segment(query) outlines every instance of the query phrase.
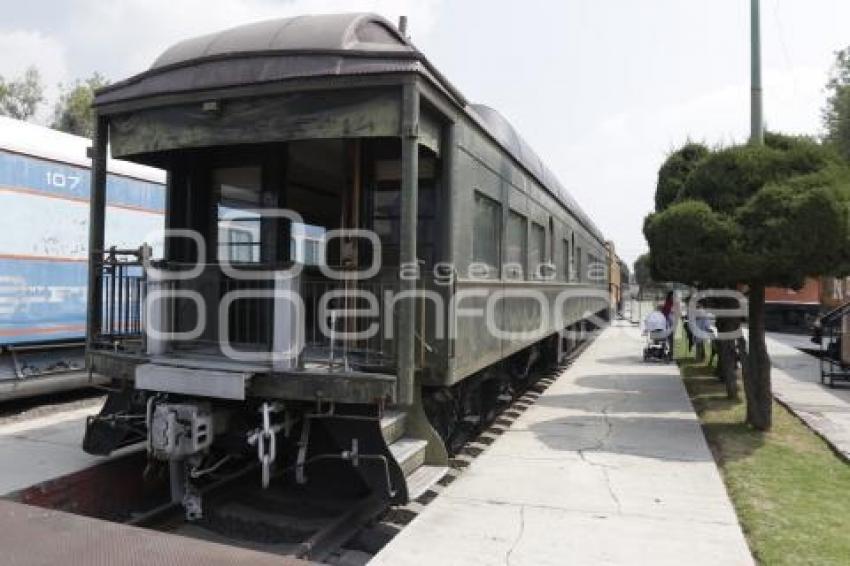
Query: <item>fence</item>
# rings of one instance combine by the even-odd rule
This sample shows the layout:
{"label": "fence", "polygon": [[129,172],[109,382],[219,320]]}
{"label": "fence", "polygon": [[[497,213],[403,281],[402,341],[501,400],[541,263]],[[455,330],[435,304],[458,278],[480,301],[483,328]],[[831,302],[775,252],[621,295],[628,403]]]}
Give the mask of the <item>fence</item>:
{"label": "fence", "polygon": [[[394,314],[387,320],[387,306],[384,299],[387,294],[394,295],[399,288],[397,279],[381,278],[363,281],[350,281],[330,280],[312,275],[306,275],[301,282],[301,295],[304,302],[306,330],[305,335],[308,358],[315,360],[326,359],[333,364],[339,358],[347,358],[350,354],[360,358],[366,363],[385,364],[393,365],[396,356],[395,341],[385,324],[395,324]],[[346,315],[346,311],[356,310],[371,310],[370,316],[357,318]],[[324,321],[320,320],[324,311]],[[337,294],[333,298],[329,293]],[[374,298],[366,299],[364,295]]]}
{"label": "fence", "polygon": [[[273,279],[245,279],[229,277],[217,264],[206,264],[198,276],[185,279],[162,277],[152,278],[144,272],[139,254],[134,253],[128,255],[112,254],[105,257],[102,278],[104,302],[100,337],[111,347],[130,340],[140,349],[153,347],[158,354],[176,350],[220,355],[225,341],[235,350],[254,353],[271,352],[274,343],[275,310],[287,299],[274,298],[275,283]],[[303,325],[299,331],[304,341],[303,360],[334,365],[356,359],[359,364],[384,367],[395,366],[396,355],[398,274],[394,271],[380,274],[369,280],[330,280],[314,268],[305,268],[291,287],[303,300]],[[437,314],[432,309],[445,309],[445,305],[428,305],[428,299],[419,297],[416,301],[417,323],[414,333],[418,340],[417,365],[422,366],[435,350],[435,345],[424,338],[434,333]],[[172,275],[191,269],[191,265],[169,262],[154,262],[152,267]],[[145,332],[147,307],[153,318],[146,322],[159,332],[155,340]],[[252,270],[273,272],[281,266],[251,264]],[[226,318],[219,320],[219,309],[226,297],[230,297]],[[147,296],[154,304],[146,307]]]}
{"label": "fence", "polygon": [[99,332],[100,337],[111,341],[133,339],[141,339],[144,324],[143,311],[146,289],[144,272],[141,263],[141,250],[119,250],[112,247],[104,256],[102,263],[101,281],[102,299],[101,322]]}

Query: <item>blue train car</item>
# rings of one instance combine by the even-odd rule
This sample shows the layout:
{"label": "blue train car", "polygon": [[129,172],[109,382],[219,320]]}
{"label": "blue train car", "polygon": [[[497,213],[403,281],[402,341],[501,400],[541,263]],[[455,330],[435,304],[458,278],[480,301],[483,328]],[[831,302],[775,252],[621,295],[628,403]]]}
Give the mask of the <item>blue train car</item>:
{"label": "blue train car", "polygon": [[[0,209],[3,220],[0,238],[0,400],[68,389],[89,383],[89,377],[84,371],[83,345],[85,336],[90,174],[87,153],[91,141],[30,123],[0,117]],[[163,227],[165,173],[159,170],[116,160],[109,163],[107,198],[106,243],[125,249],[138,247]]]}

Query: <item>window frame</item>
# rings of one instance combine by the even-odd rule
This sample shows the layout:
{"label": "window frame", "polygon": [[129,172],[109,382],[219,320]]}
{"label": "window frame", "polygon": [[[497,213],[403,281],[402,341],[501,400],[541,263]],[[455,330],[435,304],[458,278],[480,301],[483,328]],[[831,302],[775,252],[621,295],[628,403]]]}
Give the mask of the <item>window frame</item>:
{"label": "window frame", "polygon": [[[543,279],[541,271],[541,266],[547,263],[546,252],[546,230],[545,226],[533,220],[529,220],[528,226],[529,234],[527,250],[528,272],[527,279],[533,279],[538,280]],[[532,243],[536,239],[534,234],[535,230],[539,230],[538,235],[542,235],[542,241],[537,242],[540,246],[537,265],[532,265]]]}
{"label": "window frame", "polygon": [[[225,260],[233,263],[246,264],[257,264],[262,262],[264,241],[262,227],[263,217],[255,212],[262,208],[263,182],[263,164],[249,163],[234,165],[227,164],[214,166],[209,169],[209,176],[216,207],[215,218],[217,228],[216,235],[216,262]],[[252,236],[248,241],[236,240],[231,236],[236,234]]]}
{"label": "window frame", "polygon": [[[522,280],[526,279],[528,274],[529,242],[529,220],[527,216],[516,210],[511,208],[508,212],[507,221],[505,231],[506,242],[503,260],[503,275],[505,279],[516,280]],[[509,251],[514,247],[511,242],[514,232],[522,238],[521,244],[519,247],[519,258],[514,258],[512,252],[509,259]],[[514,226],[512,222],[515,219],[519,221],[520,225],[519,227]],[[517,272],[515,266],[519,266],[520,272]]]}
{"label": "window frame", "polygon": [[[485,193],[476,189],[473,193],[473,207],[474,211],[472,231],[471,264],[482,264],[488,266],[488,271],[485,277],[481,277],[476,273],[475,278],[500,279],[503,249],[502,248],[502,236],[504,231],[503,222],[503,207],[500,201],[491,197]],[[487,258],[483,258],[477,253],[481,251],[476,244],[484,239],[475,237],[479,233],[480,203],[487,203],[488,206],[492,206],[491,211],[493,215],[494,226],[497,232],[495,240],[495,252],[494,263],[490,264]]]}
{"label": "window frame", "polygon": [[577,246],[575,255],[576,265],[576,269],[575,278],[576,282],[583,282],[584,280],[582,273],[582,251],[583,251],[581,246]]}

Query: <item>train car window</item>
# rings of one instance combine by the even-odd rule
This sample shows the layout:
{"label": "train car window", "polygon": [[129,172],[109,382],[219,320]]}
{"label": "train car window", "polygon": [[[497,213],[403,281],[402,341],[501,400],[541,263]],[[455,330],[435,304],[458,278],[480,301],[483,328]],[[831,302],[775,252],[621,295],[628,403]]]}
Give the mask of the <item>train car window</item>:
{"label": "train car window", "polygon": [[218,230],[218,249],[217,256],[219,260],[226,259],[233,262],[255,263],[260,261],[261,249],[261,216],[254,211],[261,206],[261,167],[229,167],[213,169],[212,173],[213,189],[219,196],[217,208]]}
{"label": "train car window", "polygon": [[576,270],[575,275],[575,279],[580,282],[584,280],[582,269],[582,248],[577,246],[575,254]]}
{"label": "train car window", "polygon": [[546,238],[545,227],[535,222],[531,222],[531,236],[529,250],[529,260],[530,262],[529,273],[532,278],[542,278],[541,265],[546,262],[545,250]]}
{"label": "train car window", "polygon": [[[304,265],[315,266],[319,265],[321,258],[321,248],[324,244],[324,240],[326,229],[321,226],[299,223],[294,223],[291,228],[290,257],[295,261]],[[301,245],[297,246],[297,241],[300,241]]]}
{"label": "train car window", "polygon": [[528,240],[527,219],[517,212],[511,211],[509,214],[507,226],[507,240],[505,254],[505,277],[511,279],[522,279],[527,268],[528,250]]}
{"label": "train car window", "polygon": [[487,266],[487,278],[496,278],[499,274],[498,266],[500,261],[501,249],[502,208],[500,204],[494,200],[476,191],[474,196],[475,202],[475,213],[473,239],[473,262]]}
{"label": "train car window", "polygon": [[563,251],[563,276],[565,281],[571,281],[571,267],[570,246],[570,242],[566,239],[562,239]]}
{"label": "train car window", "polygon": [[575,233],[572,233],[571,236],[570,257],[571,261],[570,268],[570,280],[573,281],[577,279],[578,275],[577,256],[576,252]]}
{"label": "train car window", "polygon": [[227,253],[229,262],[247,262],[256,261],[254,246],[254,235],[251,230],[247,230],[231,226],[223,230],[222,237],[220,237],[221,244],[224,248],[220,249],[220,253]]}
{"label": "train car window", "polygon": [[556,255],[555,250],[555,233],[554,220],[550,215],[549,220],[549,247],[547,261],[554,263]]}
{"label": "train car window", "polygon": [[[375,185],[372,194],[372,228],[381,240],[384,265],[397,265],[400,251],[401,177],[401,165],[399,160],[375,160]],[[436,233],[436,194],[434,178],[437,164],[433,158],[420,158],[417,219],[417,256],[424,261],[426,265],[433,265],[433,261]]]}
{"label": "train car window", "polygon": [[607,269],[605,263],[595,256],[589,254],[588,277],[591,281],[602,282],[607,280]]}

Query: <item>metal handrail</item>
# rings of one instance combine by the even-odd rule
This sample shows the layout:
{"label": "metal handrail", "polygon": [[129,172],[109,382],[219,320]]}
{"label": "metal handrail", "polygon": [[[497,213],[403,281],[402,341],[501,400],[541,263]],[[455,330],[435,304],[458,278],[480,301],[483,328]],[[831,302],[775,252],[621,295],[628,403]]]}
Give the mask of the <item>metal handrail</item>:
{"label": "metal handrail", "polygon": [[100,324],[97,334],[100,340],[108,340],[113,343],[131,341],[137,342],[143,337],[143,308],[146,291],[146,278],[143,266],[143,259],[148,248],[144,246],[137,249],[121,249],[112,247],[104,251],[100,264],[100,284],[102,288],[102,298]]}

